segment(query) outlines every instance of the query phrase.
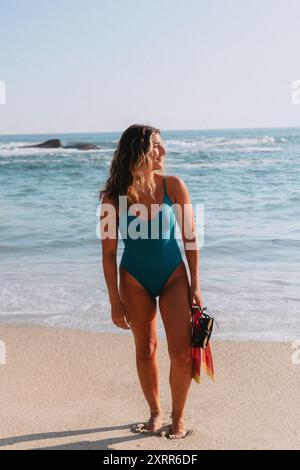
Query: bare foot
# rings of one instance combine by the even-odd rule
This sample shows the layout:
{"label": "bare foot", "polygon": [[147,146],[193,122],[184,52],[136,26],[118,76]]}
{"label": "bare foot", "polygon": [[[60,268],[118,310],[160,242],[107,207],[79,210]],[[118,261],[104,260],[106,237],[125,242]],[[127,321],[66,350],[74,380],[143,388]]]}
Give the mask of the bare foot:
{"label": "bare foot", "polygon": [[156,411],[152,411],[148,422],[145,426],[144,429],[149,432],[156,432],[162,427],[163,423],[163,416],[162,411],[158,410],[154,410]]}
{"label": "bare foot", "polygon": [[184,438],[188,436],[193,432],[189,430],[186,430],[183,416],[179,418],[173,418],[172,421],[172,425],[170,429],[168,436],[169,439],[180,439]]}
{"label": "bare foot", "polygon": [[135,433],[157,433],[163,425],[163,414],[161,410],[156,410],[151,412],[149,420],[147,423],[139,423],[131,427],[131,431]]}

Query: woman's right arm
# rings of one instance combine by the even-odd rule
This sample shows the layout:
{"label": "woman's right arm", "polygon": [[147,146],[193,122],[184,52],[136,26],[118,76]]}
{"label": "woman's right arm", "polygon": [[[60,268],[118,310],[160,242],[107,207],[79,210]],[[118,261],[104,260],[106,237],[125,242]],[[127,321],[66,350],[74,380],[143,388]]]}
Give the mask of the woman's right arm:
{"label": "woman's right arm", "polygon": [[[129,329],[130,327],[128,322],[126,309],[119,296],[118,283],[117,257],[118,235],[118,219],[117,212],[112,201],[105,196],[104,196],[102,201],[100,215],[101,244],[102,246],[102,260],[104,276],[108,290],[109,298],[111,305],[111,312],[112,322],[117,326],[124,329]],[[111,212],[108,213],[106,204],[111,205]]]}

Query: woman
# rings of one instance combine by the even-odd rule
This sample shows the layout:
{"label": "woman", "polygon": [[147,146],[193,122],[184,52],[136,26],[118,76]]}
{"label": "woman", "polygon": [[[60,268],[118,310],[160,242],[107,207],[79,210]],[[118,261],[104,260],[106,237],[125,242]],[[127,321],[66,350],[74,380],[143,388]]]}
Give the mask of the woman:
{"label": "woman", "polygon": [[[195,302],[203,308],[199,277],[199,252],[197,248],[187,250],[187,244],[197,241],[194,221],[188,189],[179,177],[171,176],[163,176],[164,160],[166,154],[159,130],[148,125],[131,125],[122,135],[114,155],[104,190],[100,191],[99,198],[102,202],[100,218],[104,275],[109,293],[112,321],[118,328],[131,329],[135,340],[137,370],[142,390],[150,408],[150,418],[143,431],[158,432],[163,423],[163,415],[160,403],[160,394],[159,371],[157,361],[157,331],[156,318],[157,310],[156,297],[159,296],[159,307],[166,334],[171,366],[169,378],[172,400],[172,424],[169,435],[180,439],[187,435],[184,419],[184,410],[192,375],[190,306]],[[175,237],[175,224],[176,218],[179,225],[190,273],[190,280]],[[118,229],[121,233],[125,247],[119,269],[119,289],[117,279],[117,255]],[[116,215],[110,217],[109,225],[116,228],[110,236],[105,235],[104,219],[108,213]],[[161,226],[155,236],[152,236],[151,227],[157,226],[158,219]],[[120,202],[125,197],[129,210],[121,210]],[[191,209],[184,213],[185,204]],[[107,207],[114,208],[113,212],[108,211]],[[176,203],[175,213],[171,206]],[[144,237],[136,235],[140,231]]]}

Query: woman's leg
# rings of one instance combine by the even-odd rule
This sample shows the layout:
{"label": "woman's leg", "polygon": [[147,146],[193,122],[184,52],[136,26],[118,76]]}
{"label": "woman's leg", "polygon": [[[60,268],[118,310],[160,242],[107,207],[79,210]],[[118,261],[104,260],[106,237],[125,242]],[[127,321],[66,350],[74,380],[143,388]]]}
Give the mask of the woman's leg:
{"label": "woman's leg", "polygon": [[143,392],[150,409],[150,418],[148,423],[145,428],[150,431],[155,431],[162,426],[162,414],[160,402],[160,395],[159,372],[157,360],[157,329],[156,320],[157,306],[156,301],[137,280],[120,266],[120,278],[119,291],[121,300],[125,306],[127,311],[131,329],[134,337],[136,352],[136,363],[138,375]]}
{"label": "woman's leg", "polygon": [[184,410],[189,388],[191,383],[192,375],[191,340],[192,333],[191,328],[190,314],[191,310],[189,298],[189,282],[185,265],[182,263],[173,273],[164,287],[160,295],[159,302],[159,306],[166,333],[171,364],[169,377],[172,399],[172,428],[171,433],[180,436],[185,435],[184,416]]}

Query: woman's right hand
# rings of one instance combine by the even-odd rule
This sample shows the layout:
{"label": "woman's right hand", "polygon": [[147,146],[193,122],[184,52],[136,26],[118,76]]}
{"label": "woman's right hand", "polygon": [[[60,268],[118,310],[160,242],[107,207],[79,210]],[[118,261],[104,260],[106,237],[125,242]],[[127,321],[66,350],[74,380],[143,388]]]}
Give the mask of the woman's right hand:
{"label": "woman's right hand", "polygon": [[130,324],[125,306],[124,305],[121,301],[118,301],[111,304],[111,314],[112,322],[118,327],[124,329],[130,329]]}

